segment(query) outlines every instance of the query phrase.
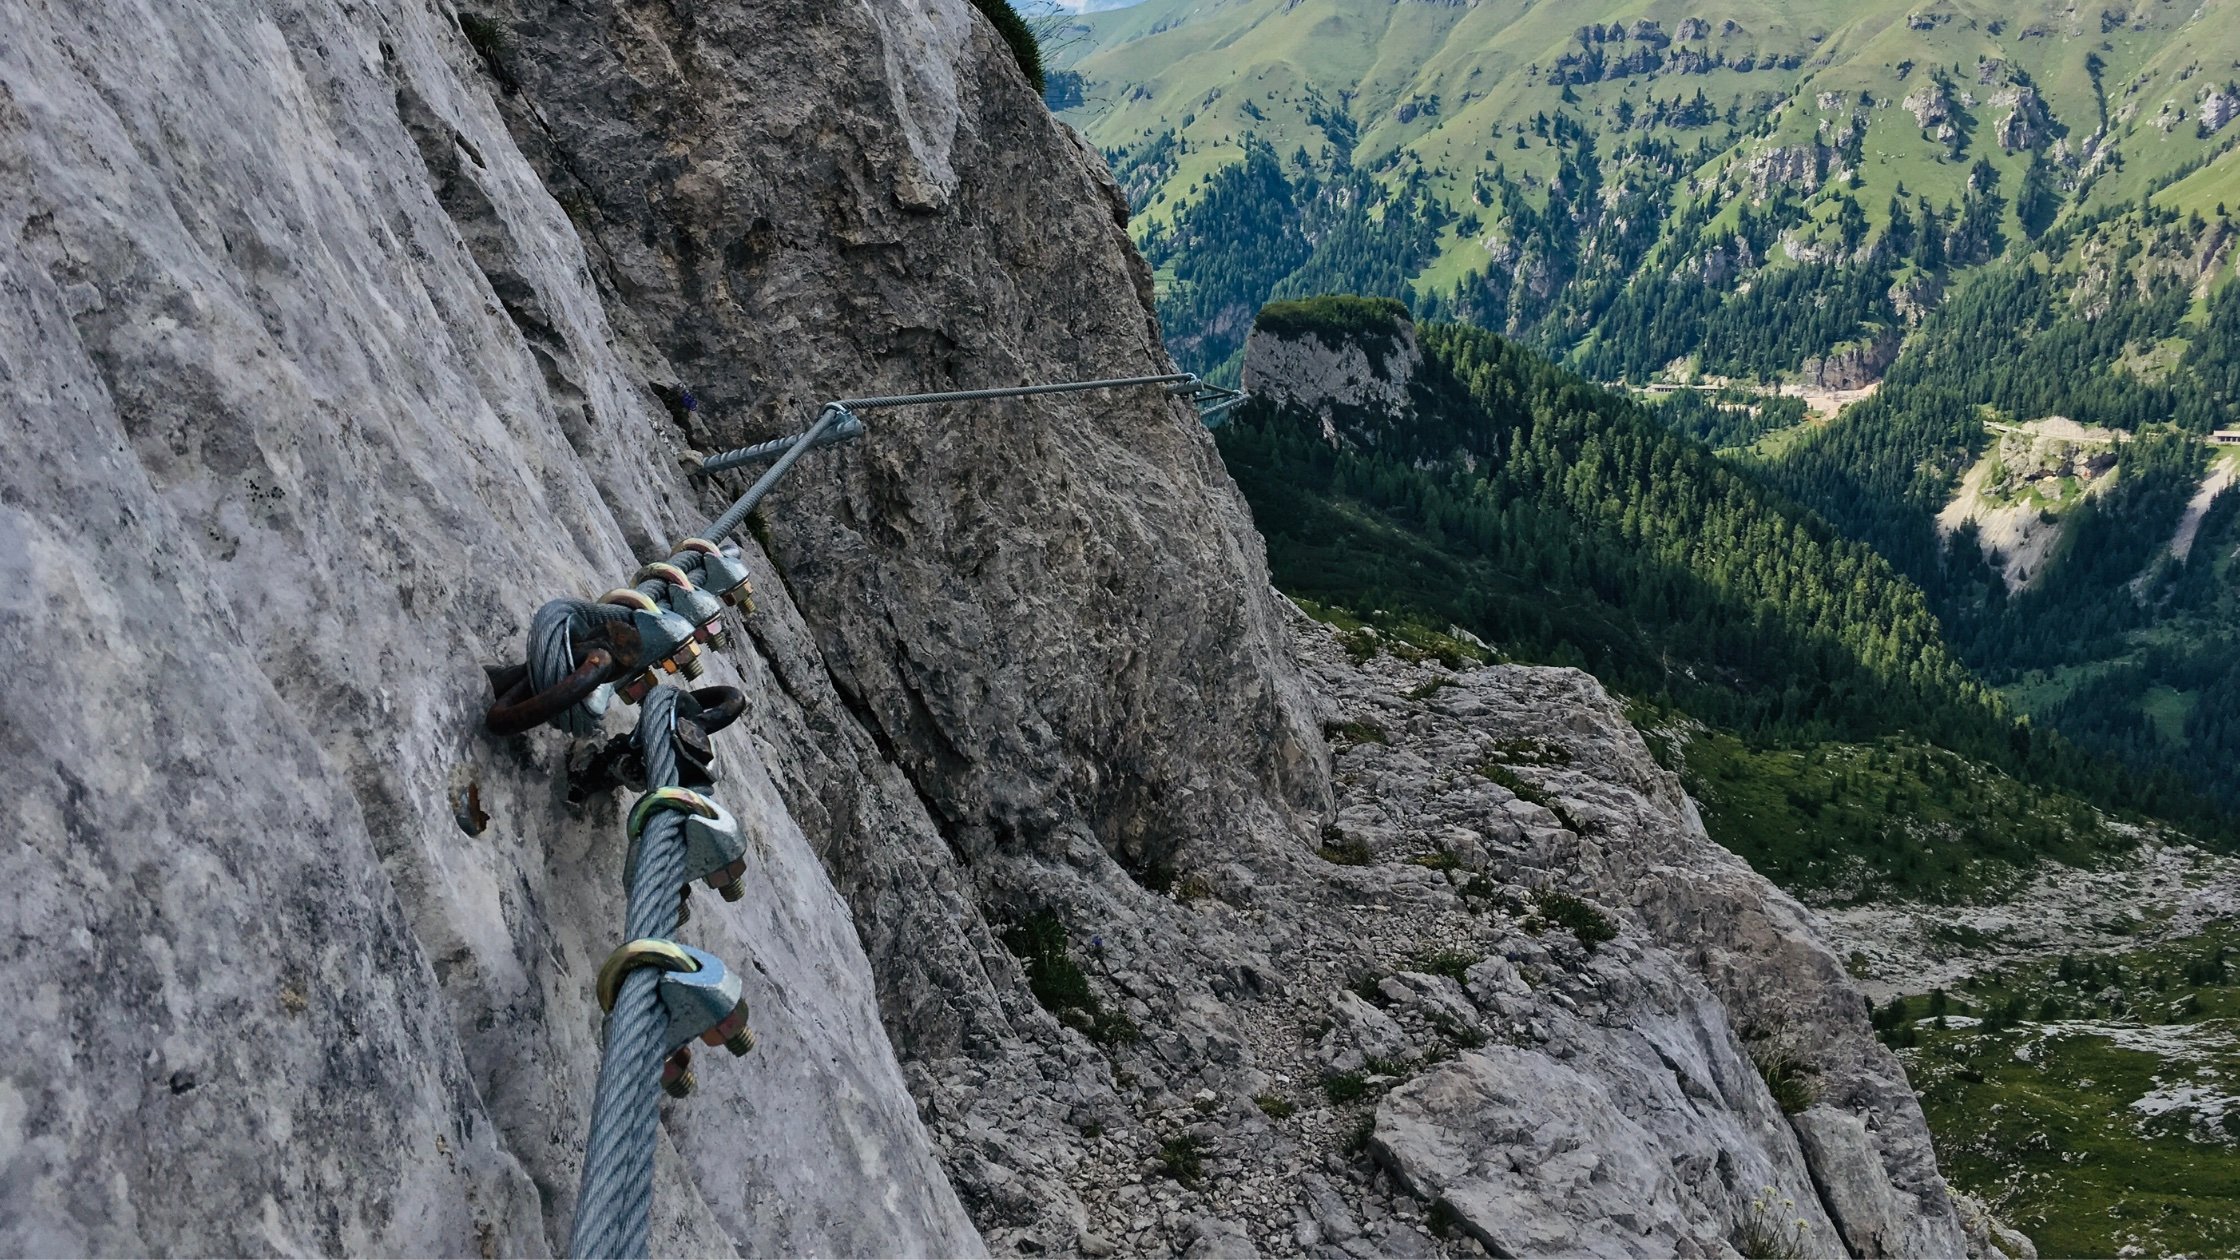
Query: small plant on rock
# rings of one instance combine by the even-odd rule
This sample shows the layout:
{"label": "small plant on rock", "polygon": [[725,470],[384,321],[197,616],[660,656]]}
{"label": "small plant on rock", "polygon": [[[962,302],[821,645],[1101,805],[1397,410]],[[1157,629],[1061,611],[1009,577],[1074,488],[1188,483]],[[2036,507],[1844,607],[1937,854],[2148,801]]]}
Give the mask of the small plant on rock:
{"label": "small plant on rock", "polygon": [[1518,798],[1549,810],[1565,828],[1582,835],[1587,834],[1584,825],[1567,811],[1557,797],[1523,779],[1507,766],[1496,761],[1489,761],[1476,766],[1476,773],[1509,790]]}
{"label": "small plant on rock", "polygon": [[1257,1096],[1254,1101],[1256,1105],[1270,1119],[1280,1120],[1288,1118],[1295,1114],[1296,1106],[1278,1094],[1268,1093]]}
{"label": "small plant on rock", "polygon": [[1385,729],[1376,723],[1365,721],[1347,721],[1324,724],[1325,737],[1341,747],[1370,743],[1389,745],[1390,739]]}
{"label": "small plant on rock", "polygon": [[1604,912],[1577,898],[1561,893],[1550,893],[1539,897],[1534,917],[1540,924],[1540,928],[1534,929],[1532,921],[1527,923],[1527,929],[1542,930],[1550,925],[1569,929],[1590,953],[1601,943],[1614,939],[1618,934],[1617,926]]}
{"label": "small plant on rock", "polygon": [[1357,1071],[1337,1074],[1326,1077],[1323,1082],[1324,1092],[1331,1102],[1341,1104],[1356,1101],[1369,1093],[1365,1074]]}
{"label": "small plant on rock", "polygon": [[1739,1221],[1731,1241],[1737,1252],[1751,1260],[1802,1260],[1811,1254],[1807,1221],[1794,1217],[1795,1203],[1794,1198],[1776,1198],[1773,1187],[1765,1187],[1754,1199],[1748,1215]]}
{"label": "small plant on rock", "polygon": [[1380,647],[1376,632],[1368,627],[1362,627],[1340,633],[1339,641],[1355,665],[1365,664],[1377,655]]}
{"label": "small plant on rock", "polygon": [[1429,699],[1440,691],[1457,685],[1452,678],[1445,677],[1436,677],[1404,693],[1407,699],[1421,701]]}
{"label": "small plant on rock", "polygon": [[1087,976],[1071,955],[1066,930],[1055,914],[1046,910],[1035,913],[1003,935],[1004,944],[1020,959],[1035,1001],[1059,1020],[1104,1046],[1137,1040],[1138,1030],[1125,1015],[1107,1010],[1089,985]]}
{"label": "small plant on rock", "polygon": [[1779,1036],[1761,1035],[1748,1041],[1749,1054],[1775,1101],[1785,1114],[1797,1114],[1811,1107],[1819,1095],[1819,1080],[1793,1046]]}
{"label": "small plant on rock", "polygon": [[1458,982],[1463,982],[1469,969],[1484,960],[1484,955],[1449,949],[1415,956],[1408,961],[1407,969],[1428,974],[1444,976]]}
{"label": "small plant on rock", "polygon": [[1195,1188],[1203,1174],[1204,1143],[1194,1135],[1184,1134],[1164,1142],[1157,1157],[1167,1175],[1187,1187]]}
{"label": "small plant on rock", "polygon": [[1461,858],[1442,849],[1432,852],[1414,855],[1404,859],[1407,863],[1428,869],[1443,872],[1459,869],[1462,865]]}
{"label": "small plant on rock", "polygon": [[1010,49],[1021,71],[1038,95],[1043,94],[1047,87],[1039,43],[1032,28],[1005,0],[973,0],[974,4],[990,21]]}

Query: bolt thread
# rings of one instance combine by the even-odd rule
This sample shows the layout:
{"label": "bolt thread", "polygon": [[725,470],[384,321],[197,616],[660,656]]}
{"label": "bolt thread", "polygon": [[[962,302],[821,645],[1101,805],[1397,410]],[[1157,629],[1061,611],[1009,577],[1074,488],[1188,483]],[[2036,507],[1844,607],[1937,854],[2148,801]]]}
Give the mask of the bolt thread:
{"label": "bolt thread", "polygon": [[696,1075],[692,1069],[687,1068],[673,1078],[665,1078],[662,1083],[663,1091],[672,1098],[679,1099],[686,1098],[696,1090],[697,1084]]}
{"label": "bolt thread", "polygon": [[718,886],[719,895],[727,902],[738,902],[744,898],[745,892],[742,879],[734,878]]}
{"label": "bolt thread", "polygon": [[733,1056],[744,1056],[756,1047],[756,1039],[751,1029],[742,1026],[738,1031],[725,1040],[724,1046]]}

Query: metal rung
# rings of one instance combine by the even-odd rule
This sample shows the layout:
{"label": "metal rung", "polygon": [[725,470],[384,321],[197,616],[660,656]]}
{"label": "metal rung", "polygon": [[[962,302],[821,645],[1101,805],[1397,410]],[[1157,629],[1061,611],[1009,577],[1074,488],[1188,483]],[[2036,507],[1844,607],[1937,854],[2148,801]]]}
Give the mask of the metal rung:
{"label": "metal rung", "polygon": [[[802,438],[800,433],[724,452],[705,460],[698,473],[710,474],[769,461],[778,458]],[[820,447],[839,444],[862,436],[867,431],[861,420],[850,415],[817,439],[815,446]]]}

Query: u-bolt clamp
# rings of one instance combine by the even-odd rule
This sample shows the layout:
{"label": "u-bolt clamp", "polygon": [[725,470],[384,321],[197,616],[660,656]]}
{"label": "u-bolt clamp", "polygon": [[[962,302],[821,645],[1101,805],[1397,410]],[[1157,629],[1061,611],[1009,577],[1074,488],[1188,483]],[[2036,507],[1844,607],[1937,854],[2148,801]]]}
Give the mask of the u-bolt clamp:
{"label": "u-bolt clamp", "polygon": [[686,845],[684,882],[703,881],[728,901],[737,902],[744,897],[743,877],[745,870],[746,843],[732,814],[710,798],[684,788],[662,786],[641,796],[629,813],[627,827],[630,849],[625,875],[626,885],[634,880],[641,833],[653,814],[662,810],[677,810],[685,815],[684,834]]}
{"label": "u-bolt clamp", "polygon": [[700,586],[713,593],[726,604],[739,608],[743,614],[752,614],[753,608],[747,567],[739,558],[706,539],[690,538],[680,543],[677,562],[682,562],[689,556],[697,556],[700,570]]}
{"label": "u-bolt clamp", "polygon": [[726,606],[724,601],[712,593],[696,586],[678,565],[666,561],[643,565],[631,579],[633,587],[653,579],[666,583],[662,601],[670,610],[693,624],[695,640],[718,652],[728,646],[728,635],[721,618]]}
{"label": "u-bolt clamp", "polygon": [[704,672],[699,643],[695,641],[693,623],[634,589],[623,588],[608,592],[598,602],[630,608],[641,644],[637,660],[643,672],[617,687],[617,693],[628,704],[638,703],[659,681],[654,666],[672,674],[682,672],[687,679],[697,678]]}
{"label": "u-bolt clamp", "polygon": [[748,1011],[738,976],[711,954],[666,939],[644,938],[628,942],[613,952],[602,966],[596,985],[602,1011],[611,1015],[625,975],[640,967],[657,967],[663,971],[656,991],[668,1018],[664,1044],[669,1054],[662,1072],[662,1087],[673,1097],[681,1098],[691,1093],[697,1084],[690,1067],[689,1043],[696,1039],[709,1046],[722,1045],[734,1056],[743,1056],[755,1047],[755,1038],[748,1026]]}

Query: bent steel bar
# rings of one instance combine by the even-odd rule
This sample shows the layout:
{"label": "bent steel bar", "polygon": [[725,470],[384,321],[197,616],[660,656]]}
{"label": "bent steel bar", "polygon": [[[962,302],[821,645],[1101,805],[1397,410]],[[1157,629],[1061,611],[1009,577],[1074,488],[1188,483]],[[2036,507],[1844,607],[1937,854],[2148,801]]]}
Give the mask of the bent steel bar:
{"label": "bent steel bar", "polygon": [[530,693],[527,668],[522,666],[490,671],[493,688],[502,682],[508,684],[486,715],[486,726],[494,735],[507,736],[523,733],[551,720],[581,701],[606,681],[616,658],[606,647],[596,647],[587,652],[577,668],[544,693]]}
{"label": "bent steel bar", "polygon": [[745,696],[739,689],[727,686],[712,686],[696,689],[691,693],[693,700],[701,706],[699,714],[694,718],[704,733],[711,736],[726,728],[744,714]]}
{"label": "bent steel bar", "polygon": [[[705,461],[695,475],[705,475],[763,462],[780,456],[800,440],[801,435],[796,434],[720,453]],[[819,447],[838,444],[862,436],[866,430],[861,420],[851,415],[821,436],[814,445]]]}
{"label": "bent steel bar", "polygon": [[957,402],[1035,396],[1134,386],[1196,384],[1197,378],[1193,373],[1173,373],[1164,375],[934,393],[845,399],[828,404],[854,411]]}
{"label": "bent steel bar", "polygon": [[829,403],[811,427],[796,438],[763,474],[741,497],[698,536],[719,544],[738,527],[799,458],[839,421],[853,417],[842,403]]}
{"label": "bent steel bar", "polygon": [[1201,421],[1206,421],[1226,410],[1247,401],[1251,396],[1243,392],[1202,383],[1198,383],[1188,395],[1190,400],[1197,408]]}
{"label": "bent steel bar", "polygon": [[[1184,394],[1203,387],[1196,376],[1188,372],[1146,377],[1116,378],[1079,382],[835,400],[825,407],[839,407],[852,413],[811,444],[817,448],[859,438],[865,431],[865,425],[852,412],[863,410],[1080,392],[1097,389],[1167,384],[1171,393]],[[803,435],[792,435],[720,453],[704,461],[698,473],[711,474],[777,458],[802,440]]]}

